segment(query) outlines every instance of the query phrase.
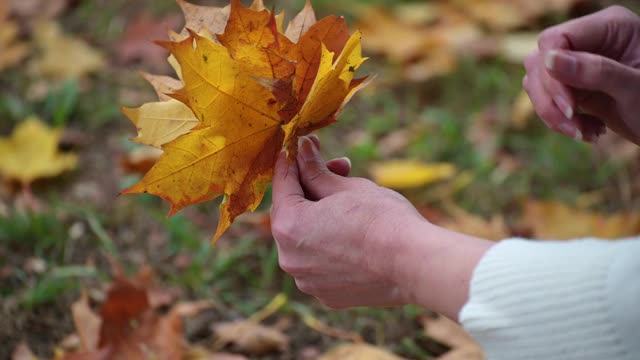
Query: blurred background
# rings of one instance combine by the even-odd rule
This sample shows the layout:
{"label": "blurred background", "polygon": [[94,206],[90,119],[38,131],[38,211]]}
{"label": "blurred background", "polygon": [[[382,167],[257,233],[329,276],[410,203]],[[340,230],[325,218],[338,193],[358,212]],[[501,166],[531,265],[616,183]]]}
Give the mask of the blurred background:
{"label": "blurred background", "polygon": [[[217,223],[217,203],[191,207],[167,220],[168,204],[148,195],[118,196],[119,191],[136,182],[157,160],[159,152],[130,142],[136,130],[118,106],[136,107],[157,97],[139,72],[172,75],[165,51],[151,42],[183,28],[183,14],[174,0],[0,0],[0,345],[0,358],[96,358],[79,352],[96,346],[97,330],[82,325],[108,322],[103,304],[114,301],[108,288],[132,286],[118,304],[135,303],[135,289],[144,290],[155,321],[176,321],[179,326],[168,333],[133,336],[141,342],[168,347],[166,358],[219,359],[404,359],[482,359],[482,353],[459,327],[420,308],[329,310],[296,290],[293,280],[280,271],[269,224],[270,193],[257,212],[242,216],[212,249],[209,242]],[[524,57],[536,46],[537,34],[548,26],[616,4],[639,11],[638,1],[570,0],[312,1],[318,16],[343,15],[352,29],[362,29],[364,52],[370,59],[360,72],[378,77],[349,104],[337,123],[318,132],[326,158],[350,156],[354,175],[366,177],[403,193],[433,223],[496,241],[515,235],[540,239],[565,239],[586,236],[617,238],[640,234],[638,148],[608,133],[594,145],[576,142],[543,128],[521,86]],[[267,9],[285,10],[288,20],[304,6],[304,0],[266,1]],[[200,5],[225,6],[225,1],[192,1]]]}

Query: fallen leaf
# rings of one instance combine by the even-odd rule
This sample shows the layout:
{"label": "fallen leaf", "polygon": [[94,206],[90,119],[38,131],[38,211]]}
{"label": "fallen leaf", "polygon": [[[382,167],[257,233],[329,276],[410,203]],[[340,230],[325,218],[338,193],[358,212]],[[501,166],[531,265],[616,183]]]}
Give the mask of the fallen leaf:
{"label": "fallen leaf", "polygon": [[261,355],[274,352],[283,352],[288,348],[289,338],[279,330],[266,326],[260,324],[250,320],[239,320],[237,321],[213,324],[212,330],[217,338],[216,342],[227,345],[230,344],[234,345],[239,351],[248,353],[254,355]]}
{"label": "fallen leaf", "polygon": [[168,55],[166,50],[155,45],[151,40],[160,40],[166,38],[167,29],[174,28],[179,23],[179,18],[175,16],[169,16],[162,18],[155,18],[146,13],[137,16],[128,22],[122,37],[118,42],[116,48],[118,59],[122,63],[126,63],[140,62],[146,66],[157,71],[164,71],[168,65],[165,59]]}
{"label": "fallen leaf", "polygon": [[35,180],[41,178],[57,176],[64,172],[75,168],[77,164],[77,158],[75,154],[59,153],[58,144],[61,134],[61,130],[49,128],[37,118],[31,116],[19,124],[15,129],[11,137],[5,138],[0,138],[0,174],[10,179],[15,179],[26,186]]}
{"label": "fallen leaf", "polygon": [[64,352],[56,359],[125,359],[140,360],[152,358],[156,359],[179,360],[185,358],[186,346],[183,330],[182,318],[193,316],[213,305],[208,301],[179,303],[171,307],[166,316],[155,309],[152,282],[153,273],[147,268],[143,268],[136,276],[129,278],[125,277],[117,263],[113,263],[114,282],[109,286],[106,296],[98,315],[89,307],[87,294],[83,293],[82,298],[72,305],[72,310],[74,321],[81,345],[78,351]]}
{"label": "fallen leaf", "polygon": [[318,360],[402,360],[403,358],[395,355],[381,348],[366,344],[344,344],[333,349],[319,357]]}
{"label": "fallen leaf", "polygon": [[9,11],[8,4],[2,3],[0,6],[0,71],[17,64],[27,56],[30,50],[28,44],[18,40],[19,25],[16,22],[9,20]]}
{"label": "fallen leaf", "polygon": [[452,178],[456,174],[456,169],[452,164],[444,163],[429,164],[414,160],[392,160],[390,161],[373,164],[371,168],[371,174],[374,181],[378,184],[382,186],[400,190],[424,186],[443,180]]}
{"label": "fallen leaf", "polygon": [[[239,214],[255,210],[261,201],[272,174],[276,158],[284,144],[291,158],[297,150],[297,137],[332,123],[350,98],[365,85],[363,79],[353,80],[354,75],[362,62],[359,32],[350,37],[343,18],[328,17],[310,26],[312,9],[307,6],[291,24],[290,28],[308,29],[295,44],[279,31],[276,17],[266,9],[258,11],[244,7],[239,0],[232,0],[227,17],[225,8],[200,7],[180,1],[187,21],[187,33],[183,36],[173,36],[175,41],[158,43],[169,50],[177,63],[174,67],[184,85],[169,96],[186,105],[197,119],[197,123],[188,119],[187,111],[171,100],[165,102],[146,104],[138,109],[123,109],[139,129],[138,141],[155,146],[161,146],[164,154],[140,182],[122,193],[151,193],[172,202],[171,215],[189,205],[210,201],[224,194],[218,226],[214,239],[218,239]],[[159,93],[176,85],[165,79],[153,78],[151,82]],[[206,30],[216,35],[217,44],[211,36],[197,33]],[[254,9],[263,9],[262,3],[256,1]],[[220,34],[222,20],[228,21]]]}
{"label": "fallen leaf", "polygon": [[545,15],[557,13],[565,14],[577,3],[582,0],[542,0],[538,1],[518,0],[455,0],[451,2],[462,10],[470,14],[472,18],[495,31],[503,32],[524,26]]}
{"label": "fallen leaf", "polygon": [[83,291],[81,298],[72,304],[71,308],[74,325],[80,342],[79,350],[84,351],[90,351],[98,348],[99,336],[99,330],[101,326],[101,320],[91,309],[89,303],[89,299],[86,291]]}
{"label": "fallen leaf", "polygon": [[40,0],[4,0],[7,2],[12,13],[23,18],[54,18],[63,12],[68,7],[68,0],[48,0],[44,2]]}
{"label": "fallen leaf", "polygon": [[206,349],[202,347],[193,347],[188,350],[184,360],[249,360],[246,357],[239,355],[227,353],[215,352],[211,352]]}
{"label": "fallen leaf", "polygon": [[521,221],[522,226],[532,229],[534,238],[548,240],[559,240],[592,237],[607,239],[616,239],[640,235],[640,213],[616,213],[610,214],[598,213],[572,207],[562,203],[553,201],[541,201],[529,200],[524,205]]}
{"label": "fallen leaf", "polygon": [[174,93],[183,86],[182,81],[173,78],[168,76],[158,75],[154,75],[147,73],[142,72],[141,75],[152,85],[158,96],[160,101],[165,101],[173,99],[167,94]]}
{"label": "fallen leaf", "polygon": [[144,174],[150,170],[160,157],[162,153],[161,149],[146,147],[141,147],[135,149],[122,157],[120,161],[120,165],[124,172],[128,174]]}
{"label": "fallen leaf", "polygon": [[502,56],[505,59],[515,64],[524,64],[525,58],[538,48],[538,40],[539,34],[532,32],[510,33],[501,37],[499,40],[499,45],[498,54]]}
{"label": "fallen leaf", "polygon": [[28,65],[30,74],[36,78],[43,78],[47,80],[56,82],[74,79],[79,79],[86,75],[97,72],[105,66],[105,61],[103,55],[83,41],[79,39],[63,33],[60,27],[57,23],[45,21],[40,21],[34,26],[33,35],[36,47],[39,51],[39,56],[36,56]]}
{"label": "fallen leaf", "polygon": [[470,213],[461,208],[451,205],[447,205],[447,211],[450,217],[439,224],[441,226],[452,231],[458,232],[485,239],[498,241],[510,237],[510,232],[502,215],[498,214],[493,216],[488,220],[482,217]]}
{"label": "fallen leaf", "polygon": [[436,359],[441,360],[483,360],[485,357],[481,348],[478,343],[473,340],[470,335],[466,333],[462,327],[454,322],[443,316],[439,316],[436,318],[425,316],[421,318],[425,335],[433,339],[446,345],[452,349]]}
{"label": "fallen leaf", "polygon": [[532,103],[526,91],[522,90],[517,97],[514,102],[512,106],[511,119],[511,125],[516,129],[522,130],[526,127],[530,119],[535,115],[535,111]]}

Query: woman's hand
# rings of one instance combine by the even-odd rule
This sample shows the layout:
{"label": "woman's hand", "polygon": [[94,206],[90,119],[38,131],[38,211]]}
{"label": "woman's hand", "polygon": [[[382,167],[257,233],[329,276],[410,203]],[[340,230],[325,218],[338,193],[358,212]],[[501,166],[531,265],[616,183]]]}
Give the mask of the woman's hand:
{"label": "woman's hand", "polygon": [[301,140],[297,165],[288,166],[283,154],[277,162],[273,183],[272,230],[278,246],[281,268],[293,276],[299,289],[316,297],[325,304],[333,308],[342,308],[356,306],[383,306],[402,305],[408,301],[394,275],[401,242],[396,242],[394,234],[412,222],[424,222],[421,216],[407,200],[397,193],[381,187],[365,179],[344,177],[330,171],[320,156],[318,146],[310,139],[304,136]]}
{"label": "woman's hand", "polygon": [[440,229],[428,223],[408,201],[398,193],[381,187],[366,179],[344,177],[348,172],[348,161],[334,160],[326,165],[320,154],[317,140],[302,137],[297,162],[289,165],[283,153],[277,161],[273,182],[272,230],[277,243],[281,268],[293,276],[300,290],[314,296],[330,308],[344,308],[358,306],[393,306],[411,303],[422,305],[455,319],[460,308],[467,300],[469,283],[473,269],[491,243]]}
{"label": "woman's hand", "polygon": [[578,140],[594,141],[606,130],[605,126],[640,146],[640,60],[640,17],[622,7],[614,6],[600,12],[547,29],[539,37],[539,48],[525,60],[527,74],[522,82],[533,103],[536,111],[548,127]]}

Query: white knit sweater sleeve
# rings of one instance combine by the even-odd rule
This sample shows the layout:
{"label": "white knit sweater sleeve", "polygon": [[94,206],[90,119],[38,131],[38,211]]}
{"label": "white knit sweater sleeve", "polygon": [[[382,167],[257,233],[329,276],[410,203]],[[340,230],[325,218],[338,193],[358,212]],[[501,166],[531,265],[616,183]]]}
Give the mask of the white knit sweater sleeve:
{"label": "white knit sweater sleeve", "polygon": [[462,325],[481,344],[489,360],[543,359],[548,360],[601,360],[605,359],[640,360],[640,238],[615,241],[590,239],[554,242],[513,239],[500,242],[487,252],[474,271],[470,291],[470,298],[459,315]]}

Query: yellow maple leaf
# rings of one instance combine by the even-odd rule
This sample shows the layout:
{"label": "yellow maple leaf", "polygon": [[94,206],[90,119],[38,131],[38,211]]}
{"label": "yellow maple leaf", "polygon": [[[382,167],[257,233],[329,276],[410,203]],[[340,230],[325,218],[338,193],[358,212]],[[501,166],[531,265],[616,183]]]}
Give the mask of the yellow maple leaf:
{"label": "yellow maple leaf", "polygon": [[456,168],[452,164],[442,163],[429,164],[414,160],[393,160],[374,164],[371,169],[371,173],[375,182],[382,186],[397,189],[408,189],[427,185],[435,182],[452,178],[456,172]]}
{"label": "yellow maple leaf", "polygon": [[623,238],[640,234],[640,213],[616,213],[607,215],[571,207],[563,203],[552,201],[535,201],[531,200],[525,204],[522,219],[522,225],[532,230],[534,238],[549,240],[559,240],[592,237],[607,239]]}
{"label": "yellow maple leaf", "polygon": [[320,356],[317,360],[402,360],[405,359],[393,354],[381,348],[371,345],[363,343],[356,343],[352,344],[345,344],[338,346],[326,353]]}
{"label": "yellow maple leaf", "polygon": [[75,168],[77,164],[77,158],[75,154],[66,154],[58,152],[58,145],[61,134],[60,129],[50,129],[38,119],[31,116],[16,127],[11,137],[0,138],[0,174],[8,178],[20,181],[23,185],[27,185],[39,178],[54,177],[64,172]]}
{"label": "yellow maple leaf", "polygon": [[32,75],[36,77],[42,77],[48,80],[59,81],[70,79],[78,79],[85,75],[96,72],[104,67],[105,63],[103,55],[83,41],[74,37],[64,34],[59,25],[53,22],[42,21],[36,24],[34,28],[34,37],[36,46],[40,50],[41,55],[30,62],[29,66],[29,70]]}

